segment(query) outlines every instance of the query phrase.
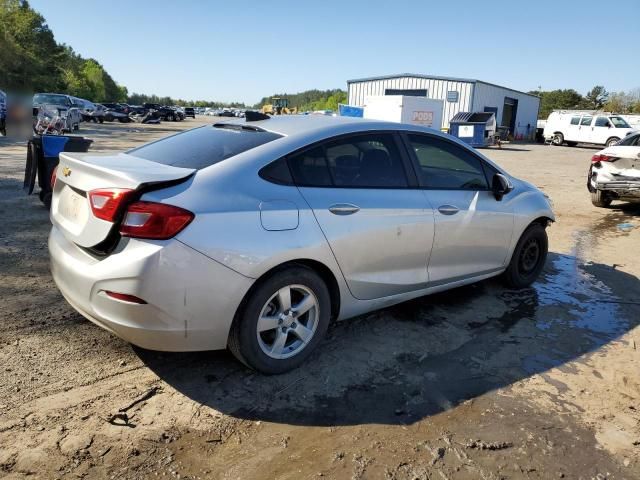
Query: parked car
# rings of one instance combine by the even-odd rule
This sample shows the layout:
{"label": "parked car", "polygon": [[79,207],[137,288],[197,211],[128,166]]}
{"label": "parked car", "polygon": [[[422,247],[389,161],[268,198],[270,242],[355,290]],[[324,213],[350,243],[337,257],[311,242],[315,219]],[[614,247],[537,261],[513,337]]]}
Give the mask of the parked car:
{"label": "parked car", "polygon": [[148,110],[154,110],[157,114],[162,120],[171,121],[179,121],[184,119],[184,116],[180,115],[182,114],[172,107],[166,106],[154,103],[146,103],[142,106]]}
{"label": "parked car", "polygon": [[192,107],[185,107],[184,112],[185,117],[190,117],[195,119],[196,112],[194,108]]}
{"label": "parked car", "polygon": [[33,96],[34,117],[37,117],[38,108],[43,105],[48,105],[56,108],[64,123],[64,131],[69,132],[79,130],[79,126],[82,119],[80,109],[74,103],[71,96],[63,94],[43,93],[38,93]]}
{"label": "parked car", "polygon": [[110,102],[102,103],[102,105],[107,109],[118,112],[123,113],[128,115],[129,111],[128,105],[119,103]]}
{"label": "parked car", "polygon": [[82,118],[82,120],[88,122],[103,123],[105,118],[105,114],[106,110],[104,106],[82,99],[75,97],[71,97],[74,104],[80,111]]}
{"label": "parked car", "polygon": [[348,318],[414,298],[500,275],[512,288],[528,287],[541,273],[547,254],[546,226],[555,219],[548,198],[534,186],[514,177],[475,150],[454,138],[426,127],[345,117],[310,116],[285,116],[256,121],[234,121],[199,127],[111,157],[62,153],[59,168],[69,175],[57,175],[52,202],[49,244],[52,276],[68,302],[88,319],[138,346],[155,350],[186,351],[229,348],[240,361],[268,375],[287,371],[299,365],[322,340],[330,320]]}
{"label": "parked car", "polygon": [[614,199],[635,202],[640,202],[640,132],[629,135],[616,144],[606,148],[593,155],[587,181],[587,185],[593,205],[597,207],[608,207]]}
{"label": "parked car", "polygon": [[550,114],[544,127],[544,138],[555,145],[562,145],[566,142],[570,146],[574,146],[578,143],[586,143],[609,146],[616,143],[634,130],[621,116],[593,111],[555,111]]}

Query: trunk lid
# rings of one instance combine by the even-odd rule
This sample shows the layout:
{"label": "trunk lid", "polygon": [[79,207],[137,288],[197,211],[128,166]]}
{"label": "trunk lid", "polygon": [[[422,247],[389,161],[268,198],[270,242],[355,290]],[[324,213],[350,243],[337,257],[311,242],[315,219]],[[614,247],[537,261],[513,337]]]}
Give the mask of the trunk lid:
{"label": "trunk lid", "polygon": [[68,239],[83,247],[94,247],[107,239],[114,226],[122,215],[122,210],[114,222],[103,220],[93,215],[88,192],[99,189],[125,189],[139,191],[151,187],[159,187],[163,184],[188,179],[196,170],[194,169],[175,167],[158,163],[123,153],[112,155],[107,154],[99,155],[95,154],[61,153],[57,173],[57,179],[54,187],[50,215],[52,223],[59,228]]}

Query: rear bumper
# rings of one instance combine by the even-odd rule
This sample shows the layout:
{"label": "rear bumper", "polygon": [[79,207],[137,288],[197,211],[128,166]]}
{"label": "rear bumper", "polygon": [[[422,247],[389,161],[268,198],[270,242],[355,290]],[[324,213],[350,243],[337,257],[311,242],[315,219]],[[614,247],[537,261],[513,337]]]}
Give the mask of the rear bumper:
{"label": "rear bumper", "polygon": [[624,197],[640,197],[640,181],[629,181],[613,180],[615,181],[601,182],[596,182],[595,186],[599,190],[604,190],[615,193],[619,196]]}
{"label": "rear bumper", "polygon": [[[49,237],[51,270],[54,281],[69,304],[86,318],[129,342],[144,348],[165,351],[191,351],[221,349],[226,348],[229,329],[238,306],[253,281],[204,256],[176,240],[162,241],[143,241],[132,239],[123,239],[117,250],[106,258],[96,259],[69,241],[54,225]],[[146,304],[138,304],[114,299],[106,295],[105,290],[134,295],[146,301]]]}

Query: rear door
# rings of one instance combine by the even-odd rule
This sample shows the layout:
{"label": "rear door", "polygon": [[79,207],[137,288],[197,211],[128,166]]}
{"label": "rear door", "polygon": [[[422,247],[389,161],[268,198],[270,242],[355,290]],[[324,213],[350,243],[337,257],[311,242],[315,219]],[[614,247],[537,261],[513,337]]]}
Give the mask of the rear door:
{"label": "rear door", "polygon": [[415,177],[408,177],[407,162],[395,134],[383,132],[356,134],[330,140],[288,158],[290,169],[301,193],[310,206],[334,254],[352,294],[359,299],[373,299],[425,288],[427,281],[427,263],[433,240],[433,212],[420,189],[416,188]]}
{"label": "rear door", "polygon": [[424,134],[410,134],[406,137],[414,158],[420,183],[434,209],[435,231],[433,246],[428,267],[430,285],[442,284],[496,271],[504,267],[513,231],[513,209],[506,195],[502,201],[497,201],[489,187],[491,179],[496,171],[470,150],[441,137]]}
{"label": "rear door", "polygon": [[565,140],[570,141],[580,141],[579,131],[580,129],[580,115],[574,115],[570,117],[568,126],[566,129],[566,133]]}
{"label": "rear door", "polygon": [[592,134],[591,126],[593,119],[593,115],[582,115],[580,121],[578,132],[578,136],[575,140],[579,142],[584,142],[588,143],[591,142]]}

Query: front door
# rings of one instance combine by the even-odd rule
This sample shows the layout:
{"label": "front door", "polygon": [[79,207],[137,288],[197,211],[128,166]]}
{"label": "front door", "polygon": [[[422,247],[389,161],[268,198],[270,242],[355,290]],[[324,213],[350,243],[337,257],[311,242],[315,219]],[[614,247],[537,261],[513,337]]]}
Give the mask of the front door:
{"label": "front door", "polygon": [[365,133],[332,140],[288,159],[291,172],[301,193],[310,206],[333,252],[353,296],[359,299],[373,299],[418,290],[427,285],[427,263],[434,236],[434,215],[421,190],[414,185],[411,189],[407,178],[405,164],[395,135],[387,133]]}
{"label": "front door", "polygon": [[591,128],[590,137],[590,143],[600,144],[604,145],[607,141],[612,135],[611,131],[612,125],[608,117],[604,116],[597,116]]}
{"label": "front door", "polygon": [[497,271],[505,267],[513,230],[513,210],[507,198],[497,201],[490,189],[490,179],[496,171],[471,151],[443,138],[419,134],[412,134],[407,136],[411,149],[414,153],[421,184],[434,211],[435,229],[433,246],[428,267],[430,285],[437,285]]}

